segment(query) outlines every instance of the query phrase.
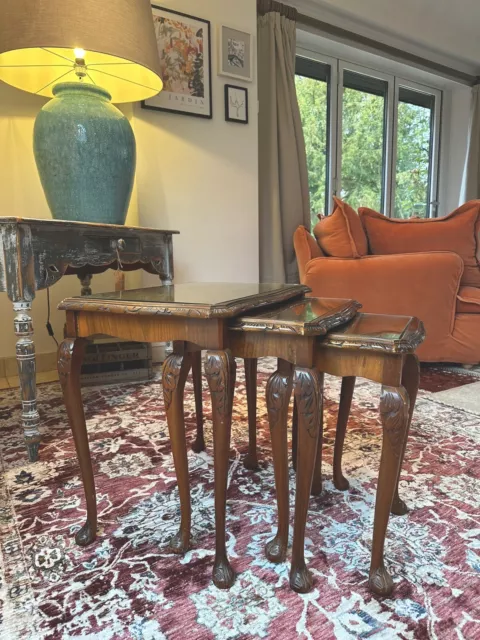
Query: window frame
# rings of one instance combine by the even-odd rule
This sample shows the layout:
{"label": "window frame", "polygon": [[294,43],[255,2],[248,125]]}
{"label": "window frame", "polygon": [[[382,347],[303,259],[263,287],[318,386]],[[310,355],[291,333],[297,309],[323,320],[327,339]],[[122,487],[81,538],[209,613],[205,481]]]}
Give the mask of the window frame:
{"label": "window frame", "polygon": [[421,93],[434,96],[433,123],[433,128],[431,137],[430,164],[431,169],[430,174],[430,182],[428,196],[427,210],[426,218],[433,218],[438,217],[438,211],[440,203],[439,198],[440,151],[442,124],[443,100],[443,91],[432,87],[411,81],[401,77],[395,76],[394,115],[392,170],[393,179],[392,184],[390,205],[391,217],[394,217],[395,207],[396,177],[397,153],[398,110],[400,86]]}
{"label": "window frame", "polygon": [[435,102],[433,113],[433,127],[430,158],[431,166],[431,176],[429,188],[428,218],[437,217],[440,205],[440,186],[441,164],[440,151],[442,140],[444,105],[444,91],[427,84],[419,83],[409,80],[403,76],[399,76],[370,67],[323,54],[298,45],[296,55],[330,66],[330,85],[328,89],[329,102],[328,121],[328,138],[329,148],[327,152],[328,161],[326,190],[328,203],[332,202],[332,197],[341,193],[343,105],[344,86],[343,79],[345,71],[351,71],[355,73],[372,77],[387,82],[385,130],[384,143],[385,144],[383,174],[382,212],[388,217],[394,217],[395,209],[395,199],[397,152],[398,110],[399,92],[401,87],[434,96]]}
{"label": "window frame", "polygon": [[342,158],[343,138],[343,121],[344,71],[351,71],[357,74],[369,76],[383,81],[387,83],[386,105],[384,123],[385,128],[384,137],[384,165],[382,168],[382,191],[381,212],[385,214],[388,210],[388,205],[391,201],[391,193],[392,149],[391,140],[393,133],[392,128],[393,106],[393,86],[394,76],[359,65],[338,59],[338,97],[337,101],[338,109],[338,121],[337,128],[338,132],[337,145],[337,172],[338,176],[337,187],[337,193],[341,193]]}

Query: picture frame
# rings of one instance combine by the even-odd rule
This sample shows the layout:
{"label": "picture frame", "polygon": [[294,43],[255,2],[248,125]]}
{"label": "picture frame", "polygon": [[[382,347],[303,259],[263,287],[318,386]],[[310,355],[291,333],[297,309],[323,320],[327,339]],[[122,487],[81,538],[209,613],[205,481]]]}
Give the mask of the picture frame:
{"label": "picture frame", "polygon": [[211,50],[211,26],[210,21],[166,8],[152,3],[152,12],[160,59],[162,78],[165,87],[158,95],[143,101],[142,108],[196,117],[211,119],[213,115]]}
{"label": "picture frame", "polygon": [[248,89],[246,87],[242,87],[226,84],[225,87],[225,121],[243,124],[249,124],[249,119]]}
{"label": "picture frame", "polygon": [[234,78],[247,82],[253,82],[253,63],[254,59],[253,36],[249,33],[241,31],[225,25],[220,25],[218,38],[219,42],[218,47],[218,74]]}

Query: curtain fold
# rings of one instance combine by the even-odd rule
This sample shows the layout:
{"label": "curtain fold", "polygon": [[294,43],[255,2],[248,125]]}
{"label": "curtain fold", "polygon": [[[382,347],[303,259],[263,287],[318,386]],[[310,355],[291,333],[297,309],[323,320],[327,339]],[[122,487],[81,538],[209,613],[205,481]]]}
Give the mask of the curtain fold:
{"label": "curtain fold", "polygon": [[465,201],[476,199],[480,199],[480,84],[477,84],[472,91],[472,112],[469,136],[469,141],[466,168],[464,187],[464,195]]}
{"label": "curtain fold", "polygon": [[310,213],[307,164],[303,132],[295,87],[296,21],[296,10],[271,0],[258,0],[258,69],[259,107],[259,194],[260,278],[262,282],[298,282],[298,274],[293,244],[293,234],[298,225],[310,226]]}

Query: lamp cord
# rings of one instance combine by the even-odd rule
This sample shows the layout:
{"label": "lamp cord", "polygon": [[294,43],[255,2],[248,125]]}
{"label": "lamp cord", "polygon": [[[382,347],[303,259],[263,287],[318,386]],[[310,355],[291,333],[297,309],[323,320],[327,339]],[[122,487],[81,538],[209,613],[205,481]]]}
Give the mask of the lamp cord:
{"label": "lamp cord", "polygon": [[48,286],[46,290],[47,292],[47,317],[46,328],[49,335],[55,342],[58,348],[58,342],[54,334],[54,331],[50,321],[51,308],[50,307],[50,289]]}

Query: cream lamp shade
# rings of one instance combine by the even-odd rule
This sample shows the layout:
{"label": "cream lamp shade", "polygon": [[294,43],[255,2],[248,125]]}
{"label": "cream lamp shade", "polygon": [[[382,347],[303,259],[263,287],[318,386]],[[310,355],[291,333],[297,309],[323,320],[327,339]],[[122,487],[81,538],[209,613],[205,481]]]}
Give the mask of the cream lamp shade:
{"label": "cream lamp shade", "polygon": [[52,89],[59,82],[77,82],[82,75],[84,81],[105,89],[112,97],[114,103],[134,102],[154,96],[160,92],[163,85],[160,75],[160,64],[153,23],[150,0],[0,0],[0,80],[28,92],[47,97],[53,97]]}

